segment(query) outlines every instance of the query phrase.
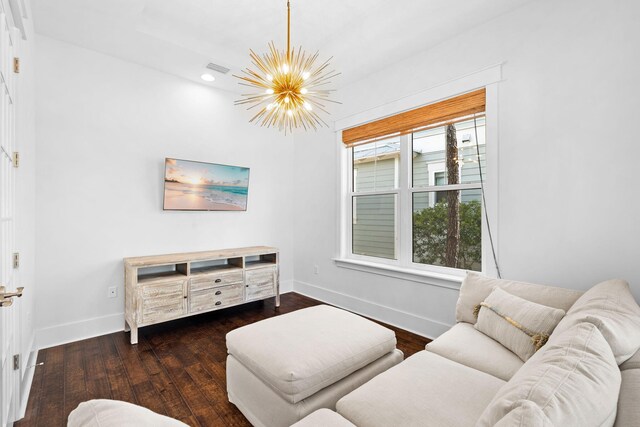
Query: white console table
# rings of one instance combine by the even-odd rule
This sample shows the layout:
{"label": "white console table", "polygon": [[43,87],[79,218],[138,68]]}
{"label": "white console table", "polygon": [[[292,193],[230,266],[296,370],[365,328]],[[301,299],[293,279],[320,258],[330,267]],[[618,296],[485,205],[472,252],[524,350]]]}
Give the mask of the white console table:
{"label": "white console table", "polygon": [[124,258],[125,280],[125,330],[131,330],[131,344],[138,344],[138,328],[180,318],[233,306],[253,301],[274,297],[276,307],[280,306],[278,248],[259,246],[242,248],[151,256]]}

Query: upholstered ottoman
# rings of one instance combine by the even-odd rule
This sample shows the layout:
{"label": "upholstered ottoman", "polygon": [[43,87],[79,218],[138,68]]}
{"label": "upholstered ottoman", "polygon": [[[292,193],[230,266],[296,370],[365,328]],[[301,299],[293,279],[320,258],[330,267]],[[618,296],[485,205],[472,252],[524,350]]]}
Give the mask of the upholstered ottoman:
{"label": "upholstered ottoman", "polygon": [[324,408],[312,413],[290,427],[356,427],[356,426],[337,413],[328,409]]}
{"label": "upholstered ottoman", "polygon": [[236,406],[255,427],[283,427],[290,426],[315,410],[322,408],[335,409],[336,402],[342,397],[377,375],[402,361],[403,353],[396,349],[396,338],[394,332],[364,318],[346,311],[325,305],[321,305],[274,317],[231,331],[226,338],[228,352],[227,363],[227,388],[229,401]]}

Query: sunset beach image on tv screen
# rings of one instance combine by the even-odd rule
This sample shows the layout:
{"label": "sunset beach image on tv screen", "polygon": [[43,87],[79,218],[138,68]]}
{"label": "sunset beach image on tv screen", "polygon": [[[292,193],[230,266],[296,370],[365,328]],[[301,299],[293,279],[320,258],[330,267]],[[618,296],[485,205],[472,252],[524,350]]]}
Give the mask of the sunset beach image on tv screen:
{"label": "sunset beach image on tv screen", "polygon": [[165,163],[165,175],[164,210],[230,210],[245,211],[247,206],[249,175],[249,168],[176,159],[166,158]]}

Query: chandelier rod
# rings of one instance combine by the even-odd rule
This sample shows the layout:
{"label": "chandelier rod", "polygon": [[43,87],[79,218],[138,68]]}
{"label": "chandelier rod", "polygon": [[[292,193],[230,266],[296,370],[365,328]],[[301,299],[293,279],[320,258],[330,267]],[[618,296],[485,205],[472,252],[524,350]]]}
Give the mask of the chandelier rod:
{"label": "chandelier rod", "polygon": [[287,0],[287,53],[286,60],[287,58],[287,63],[290,67],[290,2],[291,1]]}

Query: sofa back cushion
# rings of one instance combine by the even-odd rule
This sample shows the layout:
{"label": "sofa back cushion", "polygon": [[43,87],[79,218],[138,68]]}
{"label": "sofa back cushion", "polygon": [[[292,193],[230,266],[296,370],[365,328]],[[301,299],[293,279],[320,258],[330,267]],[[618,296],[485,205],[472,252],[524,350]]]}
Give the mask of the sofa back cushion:
{"label": "sofa back cushion", "polygon": [[628,369],[621,371],[622,379],[622,383],[618,403],[618,408],[615,427],[637,427],[640,421],[640,369]]}
{"label": "sofa back cushion", "polygon": [[622,378],[622,382],[618,404],[618,409],[615,427],[636,427],[640,418],[640,405],[637,403],[640,402],[640,351],[638,351],[630,359],[623,363],[620,367]]}
{"label": "sofa back cushion", "polygon": [[560,334],[577,324],[587,322],[596,325],[609,344],[619,365],[626,361],[637,352],[640,347],[640,309],[633,296],[626,281],[615,279],[600,283],[583,294],[570,309],[565,317],[557,326],[556,333]]}
{"label": "sofa back cushion", "polygon": [[571,328],[561,335],[554,334],[547,345],[529,359],[510,381],[501,388],[481,416],[477,426],[492,426],[525,401],[533,402],[540,408],[552,425],[559,426],[612,426],[615,419],[621,382],[621,375],[610,347],[596,326],[588,323],[582,323]]}
{"label": "sofa back cushion", "polygon": [[517,355],[522,361],[527,361],[538,349],[544,345],[558,323],[565,314],[564,310],[554,308],[531,302],[511,294],[499,288],[495,288],[493,292],[479,305],[478,319],[475,325],[476,329],[497,341]]}
{"label": "sofa back cushion", "polygon": [[488,297],[496,286],[511,294],[535,303],[567,311],[576,301],[582,293],[578,291],[562,288],[539,285],[502,279],[490,278],[477,273],[469,272],[462,284],[456,307],[456,322],[465,322],[473,324],[477,321],[474,312],[474,308]]}
{"label": "sofa back cushion", "polygon": [[640,369],[640,350],[639,350],[629,359],[622,364],[620,366],[620,370],[623,371],[629,369]]}

